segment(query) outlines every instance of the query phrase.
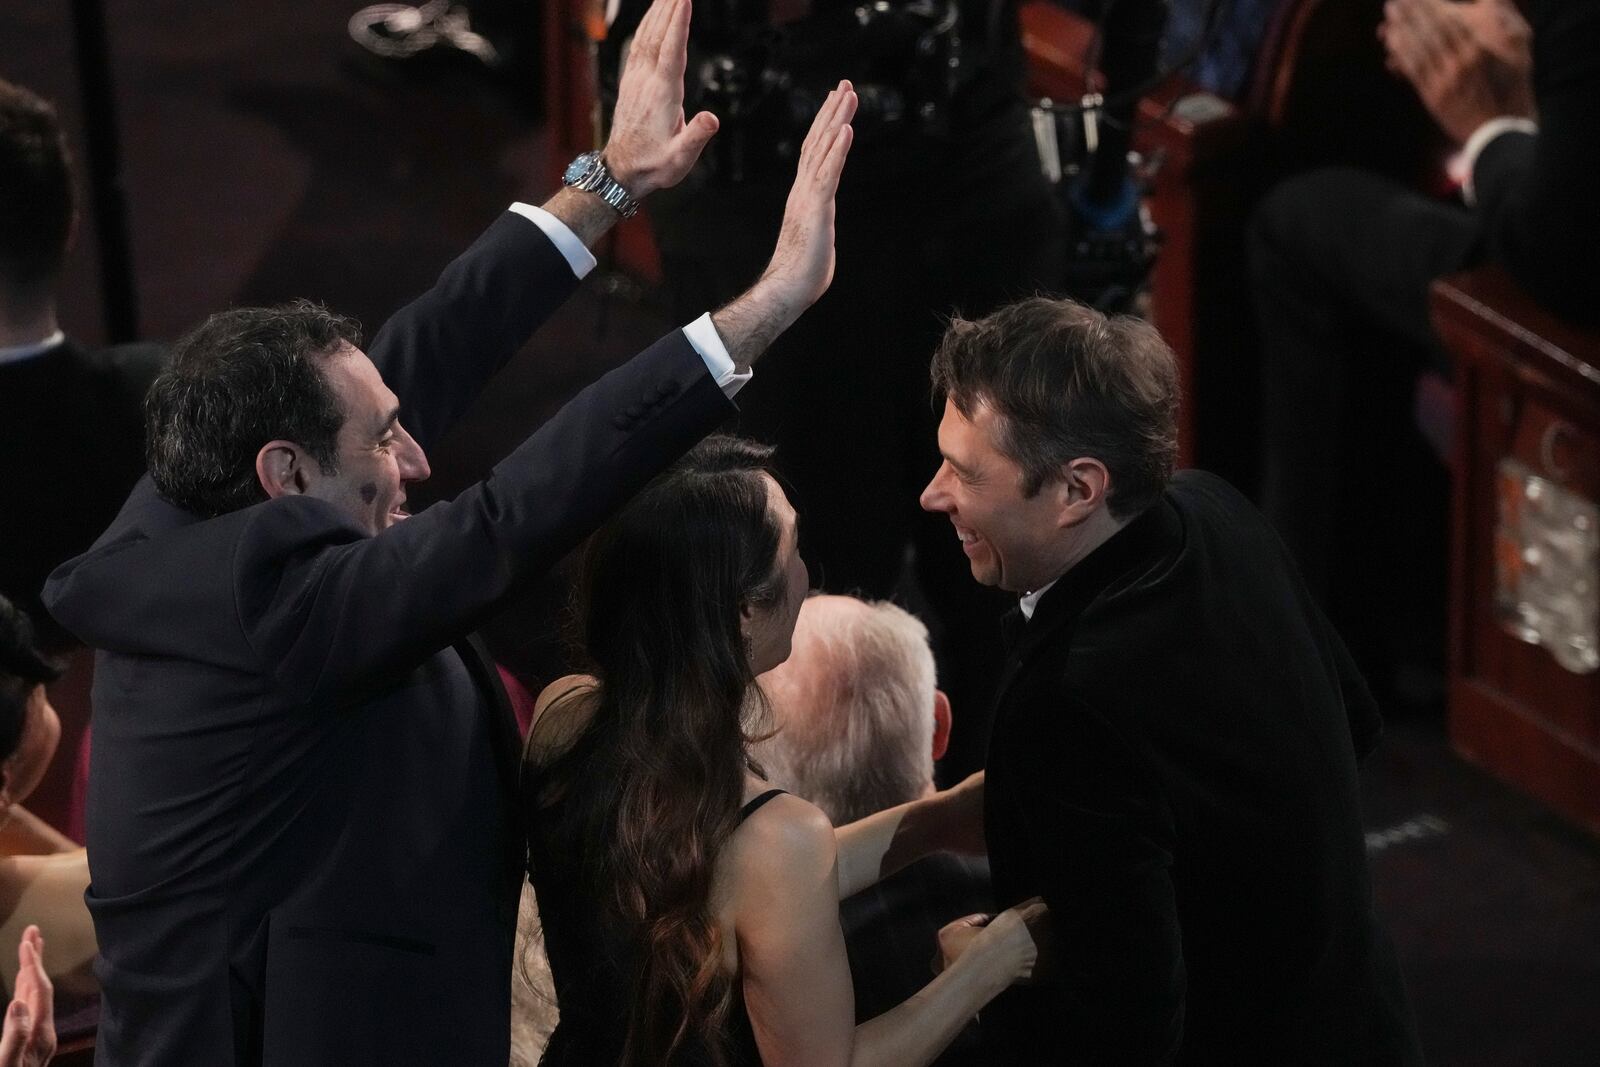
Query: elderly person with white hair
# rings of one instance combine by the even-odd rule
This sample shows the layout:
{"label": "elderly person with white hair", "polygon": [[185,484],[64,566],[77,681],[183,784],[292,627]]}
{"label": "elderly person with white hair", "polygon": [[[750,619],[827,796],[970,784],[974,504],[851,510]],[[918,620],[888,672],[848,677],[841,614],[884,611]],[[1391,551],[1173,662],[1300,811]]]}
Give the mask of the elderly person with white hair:
{"label": "elderly person with white hair", "polygon": [[[934,762],[943,756],[953,722],[950,702],[938,686],[926,627],[914,616],[892,603],[828,595],[808,598],[800,610],[789,660],[759,678],[772,710],[774,734],[751,748],[770,780],[814,803],[838,826],[934,792]],[[938,930],[951,920],[973,912],[993,910],[986,861],[936,852],[870,889],[841,902],[840,909],[860,1020],[869,1019],[906,999],[925,984]],[[936,1062],[947,1066],[978,1062],[975,1031],[971,1026]]]}

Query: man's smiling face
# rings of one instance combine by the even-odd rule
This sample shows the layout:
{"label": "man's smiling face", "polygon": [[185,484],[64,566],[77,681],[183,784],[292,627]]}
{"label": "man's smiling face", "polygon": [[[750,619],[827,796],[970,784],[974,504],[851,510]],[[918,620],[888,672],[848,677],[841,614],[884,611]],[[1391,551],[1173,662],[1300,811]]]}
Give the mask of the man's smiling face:
{"label": "man's smiling face", "polygon": [[986,401],[975,404],[970,420],[948,398],[937,436],[943,462],[920,498],[923,509],[948,514],[966,553],[973,575],[981,583],[1021,593],[1032,591],[1059,577],[1067,559],[1060,519],[1060,501],[1048,484],[1031,498],[1023,494],[1024,475],[1020,465],[998,449],[1002,418]]}
{"label": "man's smiling face", "polygon": [[339,402],[345,418],[338,435],[338,471],[331,475],[320,473],[313,462],[307,473],[314,473],[307,494],[332,502],[373,535],[406,517],[406,486],[427,479],[431,471],[422,448],[399,423],[399,402],[367,355],[347,343],[322,363],[321,370]]}

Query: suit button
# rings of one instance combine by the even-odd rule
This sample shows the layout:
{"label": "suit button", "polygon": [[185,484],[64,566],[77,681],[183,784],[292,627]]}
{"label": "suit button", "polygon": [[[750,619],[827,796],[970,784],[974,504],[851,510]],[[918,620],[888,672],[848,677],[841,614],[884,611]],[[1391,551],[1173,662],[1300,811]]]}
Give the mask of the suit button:
{"label": "suit button", "polygon": [[635,421],[642,417],[645,411],[644,407],[640,405],[632,405],[624,410],[624,416],[631,421]]}
{"label": "suit button", "polygon": [[656,390],[656,395],[657,399],[663,399],[673,396],[678,390],[678,386],[676,382],[670,381],[660,383]]}
{"label": "suit button", "polygon": [[634,420],[622,414],[618,414],[613,417],[613,423],[616,428],[623,430],[627,430],[632,428]]}

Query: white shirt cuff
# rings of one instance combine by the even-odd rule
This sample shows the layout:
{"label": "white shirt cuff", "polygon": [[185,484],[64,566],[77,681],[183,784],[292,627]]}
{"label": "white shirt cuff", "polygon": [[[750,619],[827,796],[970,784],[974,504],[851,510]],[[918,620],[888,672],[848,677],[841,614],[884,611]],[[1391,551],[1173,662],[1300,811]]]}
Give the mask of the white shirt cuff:
{"label": "white shirt cuff", "polygon": [[701,357],[712,376],[727,397],[731,399],[753,377],[753,371],[748,368],[742,372],[738,370],[716,330],[709,313],[705,313],[682,329],[690,344]]}
{"label": "white shirt cuff", "polygon": [[567,261],[577,278],[581,280],[598,264],[596,258],[577,236],[555,216],[541,208],[518,201],[508,209],[530,220],[542,230]]}
{"label": "white shirt cuff", "polygon": [[1471,135],[1456,159],[1454,168],[1460,175],[1463,199],[1468,206],[1476,206],[1476,194],[1473,181],[1473,173],[1478,159],[1482,152],[1494,139],[1507,132],[1538,133],[1538,126],[1534,121],[1523,117],[1502,116],[1484,122]]}

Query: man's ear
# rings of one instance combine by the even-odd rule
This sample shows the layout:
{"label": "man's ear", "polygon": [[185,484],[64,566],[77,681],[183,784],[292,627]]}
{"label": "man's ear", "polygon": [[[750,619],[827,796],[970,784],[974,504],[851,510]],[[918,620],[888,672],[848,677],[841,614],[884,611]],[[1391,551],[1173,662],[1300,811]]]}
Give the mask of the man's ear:
{"label": "man's ear", "polygon": [[935,689],[933,711],[934,719],[934,730],[932,740],[932,757],[936,762],[944,757],[948,748],[952,726],[952,715],[949,697],[941,690]]}
{"label": "man's ear", "polygon": [[308,491],[309,485],[306,469],[307,458],[298,444],[284,440],[274,440],[263,446],[258,452],[255,465],[258,480],[270,500],[289,495],[301,495]]}
{"label": "man's ear", "polygon": [[1109,471],[1101,460],[1082,456],[1063,465],[1060,477],[1045,490],[1055,492],[1058,505],[1058,526],[1065,528],[1079,524],[1105,505],[1111,488]]}

